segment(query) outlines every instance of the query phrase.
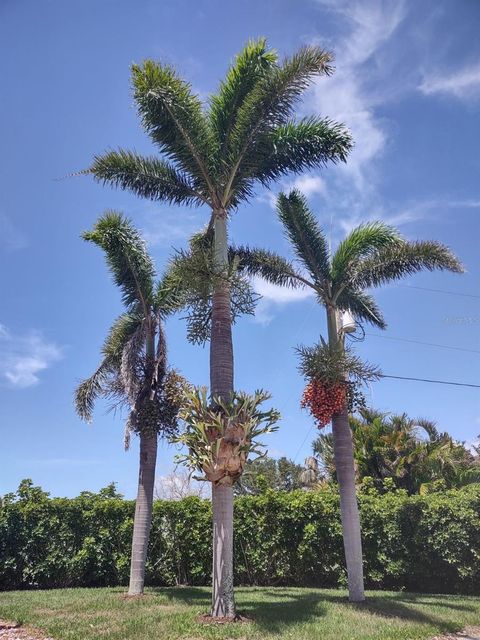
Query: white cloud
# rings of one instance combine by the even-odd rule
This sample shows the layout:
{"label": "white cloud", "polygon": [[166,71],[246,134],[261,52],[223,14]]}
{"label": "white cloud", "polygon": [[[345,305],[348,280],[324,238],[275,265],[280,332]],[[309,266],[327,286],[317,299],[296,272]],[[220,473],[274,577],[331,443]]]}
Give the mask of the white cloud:
{"label": "white cloud", "polygon": [[424,75],[423,81],[419,86],[419,90],[426,95],[430,95],[439,93],[452,95],[460,99],[468,99],[480,95],[480,64],[476,64],[453,72],[449,74],[442,72]]}
{"label": "white cloud", "polygon": [[0,214],[0,246],[10,251],[22,249],[28,246],[28,242],[26,237],[7,216]]}
{"label": "white cloud", "polygon": [[314,96],[316,107],[323,113],[334,119],[345,123],[351,130],[355,143],[347,164],[341,167],[345,171],[353,178],[355,186],[362,191],[368,188],[369,182],[366,175],[371,161],[378,158],[384,148],[388,138],[384,125],[375,113],[375,107],[381,99],[377,92],[370,89],[369,82],[377,72],[377,82],[385,81],[378,67],[372,64],[372,60],[393,35],[405,17],[404,3],[397,0],[373,0],[363,3],[353,0],[317,0],[320,4],[330,10],[340,18],[347,31],[344,37],[340,38],[336,47],[336,72],[332,77],[319,79],[316,85]]}
{"label": "white cloud", "polygon": [[252,280],[252,285],[255,291],[262,296],[256,308],[253,321],[264,326],[269,325],[273,318],[278,307],[291,303],[300,302],[312,297],[314,294],[313,290],[309,288],[299,288],[293,289],[272,284],[259,277],[254,277]]}
{"label": "white cloud", "polygon": [[23,336],[17,336],[10,333],[4,326],[0,324],[0,374],[12,387],[25,388],[35,385],[40,381],[39,374],[63,357],[62,348],[55,344],[44,339],[40,333],[33,331]]}
{"label": "white cloud", "polygon": [[298,189],[307,197],[317,194],[325,193],[326,187],[324,180],[320,176],[310,175],[304,175],[297,178],[291,183],[287,186],[289,187],[284,190]]}
{"label": "white cloud", "polygon": [[163,207],[159,206],[158,208],[151,208],[141,213],[144,220],[142,235],[148,244],[153,247],[159,247],[168,248],[182,244],[187,240],[196,232],[200,231],[204,225],[208,222],[208,215],[205,210],[189,209],[181,209],[173,207]]}

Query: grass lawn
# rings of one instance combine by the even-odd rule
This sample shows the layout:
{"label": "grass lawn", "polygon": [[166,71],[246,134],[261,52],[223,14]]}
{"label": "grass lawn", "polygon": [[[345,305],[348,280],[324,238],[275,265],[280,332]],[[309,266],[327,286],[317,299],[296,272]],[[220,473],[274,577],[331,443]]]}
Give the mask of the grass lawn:
{"label": "grass lawn", "polygon": [[126,599],[122,588],[103,588],[18,592],[0,592],[0,618],[35,626],[55,639],[88,640],[103,638],[111,640],[228,639],[294,638],[300,640],[411,640],[430,638],[435,635],[459,630],[469,625],[480,624],[480,599],[472,597],[446,596],[382,592],[369,592],[367,602],[361,606],[347,603],[345,592],[338,591],[296,588],[238,588],[236,592],[239,611],[252,618],[252,622],[221,625],[206,625],[196,621],[197,615],[208,611],[210,592],[207,588],[150,588],[143,599]]}

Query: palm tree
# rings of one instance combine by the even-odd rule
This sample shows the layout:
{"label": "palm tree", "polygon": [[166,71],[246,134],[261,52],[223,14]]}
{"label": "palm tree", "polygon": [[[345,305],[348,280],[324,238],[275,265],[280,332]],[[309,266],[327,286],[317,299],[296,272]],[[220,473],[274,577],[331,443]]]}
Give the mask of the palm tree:
{"label": "palm tree", "polygon": [[121,289],[125,311],[113,323],[102,348],[102,361],[92,376],[81,383],[76,390],[75,397],[76,410],[82,419],[90,422],[96,400],[101,397],[112,399],[116,405],[126,405],[129,411],[125,427],[125,444],[127,449],[131,432],[138,433],[140,441],[139,477],[133,531],[129,595],[143,594],[147,550],[151,523],[158,436],[171,436],[176,432],[181,382],[180,376],[167,368],[166,343],[163,320],[175,307],[175,294],[164,287],[161,280],[156,286],[154,265],[139,234],[128,219],[115,212],[107,212],[97,222],[92,230],[83,234],[83,238],[103,248],[114,282]]}
{"label": "palm tree", "polygon": [[[392,479],[397,488],[405,489],[409,494],[427,491],[438,486],[450,488],[477,481],[479,475],[474,456],[462,443],[456,441],[446,432],[439,432],[433,422],[421,418],[415,419],[409,418],[406,414],[392,415],[367,408],[361,408],[355,416],[351,415],[349,419],[353,438],[353,446],[357,480],[359,483],[366,477],[371,478],[376,488],[382,491],[386,478]],[[321,434],[313,443],[313,451],[319,458],[323,467],[331,479],[336,478],[332,434]]]}
{"label": "palm tree", "polygon": [[[253,195],[256,184],[267,185],[282,175],[345,160],[352,143],[350,136],[344,127],[325,118],[311,116],[295,121],[293,117],[294,106],[314,77],[332,73],[332,55],[316,46],[305,47],[279,64],[275,51],[268,50],[265,38],[248,43],[232,64],[217,93],[211,96],[207,108],[171,66],[149,60],[132,68],[134,96],[143,125],[162,157],[142,157],[133,152],[118,150],[95,157],[88,172],[101,182],[128,190],[140,196],[156,201],[195,206],[204,205],[210,210],[209,225],[214,233],[214,255],[217,278],[212,298],[210,349],[210,390],[212,395],[227,400],[234,390],[230,289],[228,277],[227,222],[233,212]],[[233,490],[227,485],[212,485],[214,539],[212,616],[235,617],[233,588]]]}
{"label": "palm tree", "polygon": [[[436,242],[408,242],[400,236],[396,230],[380,222],[368,223],[355,228],[339,245],[335,253],[331,255],[326,238],[302,194],[295,189],[289,195],[279,194],[277,211],[300,267],[269,251],[241,248],[235,250],[243,271],[251,275],[258,275],[277,285],[312,288],[318,300],[326,309],[328,333],[328,346],[332,353],[344,351],[344,337],[340,313],[347,310],[357,319],[385,329],[386,323],[372,296],[365,291],[424,269],[445,269],[461,273],[462,268],[455,256],[444,246]],[[363,601],[364,595],[360,523],[355,488],[355,474],[351,432],[349,427],[348,408],[345,401],[342,409],[332,416],[335,464],[339,487],[341,511],[350,600]]]}

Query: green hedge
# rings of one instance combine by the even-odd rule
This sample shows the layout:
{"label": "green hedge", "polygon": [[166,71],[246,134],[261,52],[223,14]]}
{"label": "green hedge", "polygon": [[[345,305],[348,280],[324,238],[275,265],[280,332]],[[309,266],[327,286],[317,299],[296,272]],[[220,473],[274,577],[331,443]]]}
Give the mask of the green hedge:
{"label": "green hedge", "polygon": [[[5,497],[0,512],[0,589],[43,587],[96,586],[127,584],[134,502],[103,494],[84,494],[74,499],[50,498],[39,489],[26,485],[18,495]],[[422,496],[408,496],[400,491],[379,495],[375,490],[365,489],[360,495],[366,578],[369,587],[437,592],[480,593],[480,487],[478,483],[462,489]],[[260,496],[237,498],[235,504],[235,555],[237,583],[263,585],[344,586],[345,578],[338,496],[332,488],[316,492],[268,492]],[[209,502],[192,497],[179,502],[156,501],[147,570],[147,582],[152,585],[209,584],[211,569],[211,510]]]}

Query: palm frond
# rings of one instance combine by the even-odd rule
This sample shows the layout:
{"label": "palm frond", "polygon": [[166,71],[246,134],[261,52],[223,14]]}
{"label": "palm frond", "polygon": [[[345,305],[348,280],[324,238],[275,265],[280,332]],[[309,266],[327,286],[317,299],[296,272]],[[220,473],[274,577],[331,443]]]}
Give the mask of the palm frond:
{"label": "palm frond", "polygon": [[267,49],[266,38],[261,38],[257,40],[250,40],[236,57],[234,62],[230,67],[225,78],[222,82],[218,92],[211,97],[209,116],[212,127],[218,139],[222,158],[229,144],[230,135],[236,119],[238,111],[246,97],[258,81],[277,61],[277,56],[275,52]]}
{"label": "palm frond", "polygon": [[275,285],[296,288],[303,286],[302,282],[303,278],[297,272],[289,261],[271,251],[254,248],[250,248],[246,246],[231,247],[229,252],[231,261],[235,258],[239,260],[238,272],[251,276],[258,276]]}
{"label": "palm frond", "polygon": [[329,163],[345,162],[353,144],[350,133],[343,124],[333,122],[327,118],[313,117],[303,118],[298,122],[288,122],[271,131],[267,132],[261,142],[249,156],[249,163],[240,177],[246,180],[260,180],[265,186],[289,172],[298,173],[308,169],[322,167]]}
{"label": "palm frond", "polygon": [[123,351],[128,342],[141,326],[143,321],[143,315],[131,312],[121,314],[114,322],[111,327],[102,347],[102,352],[105,358],[110,360],[118,368],[120,368]]}
{"label": "palm frond", "polygon": [[130,191],[139,196],[155,201],[161,201],[173,204],[200,205],[205,201],[202,195],[197,191],[188,176],[164,160],[152,157],[144,157],[130,151],[120,149],[99,156],[95,156],[92,165],[85,173],[90,173],[99,182]]}
{"label": "palm frond", "polygon": [[357,265],[353,281],[354,286],[363,288],[380,286],[382,284],[396,280],[423,270],[447,270],[456,273],[462,273],[464,269],[459,261],[449,248],[442,244],[434,241],[418,241],[397,243],[381,248],[368,258]]}
{"label": "palm frond", "polygon": [[379,221],[366,223],[355,228],[348,235],[340,244],[332,258],[332,265],[331,269],[333,282],[340,284],[352,281],[352,273],[358,269],[359,261],[366,259],[377,252],[388,247],[395,246],[401,246],[404,242],[397,230]]}
{"label": "palm frond", "polygon": [[384,317],[374,298],[364,291],[347,288],[342,291],[336,301],[338,308],[344,311],[349,311],[357,320],[366,322],[381,329],[386,329],[386,322]]}
{"label": "palm frond", "polygon": [[155,273],[153,262],[147,251],[145,243],[131,221],[115,211],[107,211],[97,221],[92,230],[84,233],[83,238],[88,241],[92,242],[103,249],[106,255],[107,263],[112,274],[115,284],[121,289],[123,302],[129,308],[141,305],[146,316],[153,296],[153,280]]}
{"label": "palm frond", "polygon": [[173,68],[147,59],[143,65],[132,65],[132,81],[135,99],[144,128],[159,147],[160,151],[164,153],[190,175],[195,182],[195,188],[205,193],[213,193],[214,189],[210,176],[212,165],[218,156],[218,149],[202,107],[200,99],[192,93],[190,85],[179,77]]}
{"label": "palm frond", "polygon": [[75,408],[77,413],[81,419],[87,422],[91,422],[92,420],[95,403],[98,398],[108,393],[108,381],[115,368],[111,358],[106,356],[93,375],[81,382],[77,387],[74,394],[74,398]]}
{"label": "palm frond", "polygon": [[228,170],[225,176],[224,204],[230,201],[230,196],[238,190],[238,183],[242,174],[251,175],[251,167],[248,161],[249,155],[264,142],[267,133],[289,121],[294,106],[315,76],[323,74],[329,75],[332,71],[331,63],[332,55],[316,46],[309,46],[301,49],[290,58],[285,60],[282,65],[274,65],[247,95],[239,109],[234,128],[232,129],[227,166]]}
{"label": "palm frond", "polygon": [[282,193],[278,196],[277,207],[278,215],[284,227],[286,234],[290,241],[297,257],[307,270],[313,279],[315,286],[323,289],[323,284],[329,277],[330,266],[328,244],[316,218],[309,208],[305,197],[297,190],[292,190],[288,196]]}

